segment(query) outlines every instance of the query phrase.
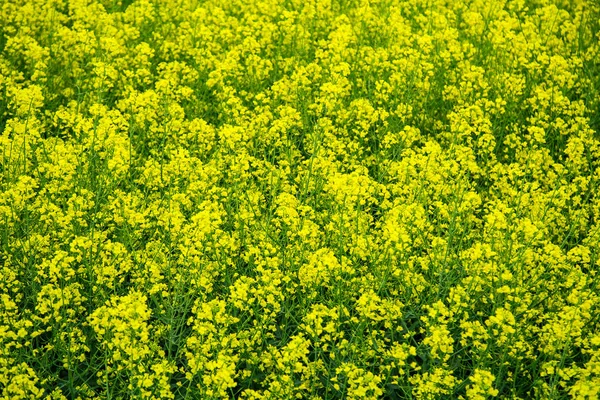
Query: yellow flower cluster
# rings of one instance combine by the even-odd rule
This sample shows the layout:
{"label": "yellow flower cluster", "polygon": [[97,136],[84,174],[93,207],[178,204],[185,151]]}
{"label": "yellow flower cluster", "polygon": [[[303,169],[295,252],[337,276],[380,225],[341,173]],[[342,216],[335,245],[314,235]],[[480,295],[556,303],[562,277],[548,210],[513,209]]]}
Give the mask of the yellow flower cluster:
{"label": "yellow flower cluster", "polygon": [[600,4],[592,0],[4,0],[0,2],[0,399],[407,399],[598,399],[600,391]]}

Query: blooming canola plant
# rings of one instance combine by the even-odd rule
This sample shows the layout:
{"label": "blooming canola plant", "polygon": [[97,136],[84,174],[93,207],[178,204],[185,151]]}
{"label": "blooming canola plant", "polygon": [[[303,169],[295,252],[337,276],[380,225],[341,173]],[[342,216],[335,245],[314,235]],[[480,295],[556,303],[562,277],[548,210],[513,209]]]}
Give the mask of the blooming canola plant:
{"label": "blooming canola plant", "polygon": [[591,0],[4,0],[0,2],[0,398],[5,399],[351,399],[597,399],[600,395],[600,277],[598,273],[600,221],[600,4]]}

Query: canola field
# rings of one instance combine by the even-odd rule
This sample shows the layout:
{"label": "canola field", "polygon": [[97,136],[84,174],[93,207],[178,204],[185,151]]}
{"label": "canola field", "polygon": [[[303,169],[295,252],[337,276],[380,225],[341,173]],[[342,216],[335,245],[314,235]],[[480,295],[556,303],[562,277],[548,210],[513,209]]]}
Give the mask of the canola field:
{"label": "canola field", "polygon": [[600,391],[600,2],[586,0],[0,0],[0,399],[470,399],[599,399]]}

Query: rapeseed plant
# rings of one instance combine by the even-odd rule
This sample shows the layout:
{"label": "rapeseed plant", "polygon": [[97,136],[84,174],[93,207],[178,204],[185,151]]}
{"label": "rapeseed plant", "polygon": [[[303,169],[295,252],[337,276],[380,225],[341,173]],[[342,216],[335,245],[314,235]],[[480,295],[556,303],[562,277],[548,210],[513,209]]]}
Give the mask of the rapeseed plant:
{"label": "rapeseed plant", "polygon": [[600,6],[593,0],[0,0],[0,399],[226,399],[529,399],[597,399],[600,394],[600,294],[598,267],[600,234]]}

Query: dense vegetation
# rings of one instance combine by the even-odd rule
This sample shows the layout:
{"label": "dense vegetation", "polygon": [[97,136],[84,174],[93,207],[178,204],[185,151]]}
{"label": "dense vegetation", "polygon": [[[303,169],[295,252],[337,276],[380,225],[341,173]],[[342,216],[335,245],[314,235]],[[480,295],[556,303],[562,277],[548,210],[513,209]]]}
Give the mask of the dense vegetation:
{"label": "dense vegetation", "polygon": [[600,5],[591,0],[0,0],[0,391],[3,399],[222,399],[473,399],[597,399],[600,394],[600,194]]}

